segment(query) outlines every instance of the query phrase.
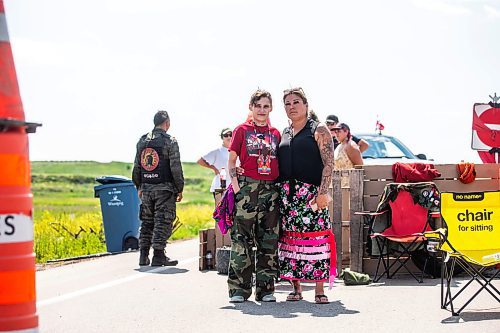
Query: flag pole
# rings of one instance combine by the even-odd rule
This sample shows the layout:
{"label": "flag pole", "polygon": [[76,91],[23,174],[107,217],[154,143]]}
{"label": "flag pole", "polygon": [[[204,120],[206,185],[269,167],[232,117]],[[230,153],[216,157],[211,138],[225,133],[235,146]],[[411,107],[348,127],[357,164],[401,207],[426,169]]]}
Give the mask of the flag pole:
{"label": "flag pole", "polygon": [[[494,159],[496,164],[499,164],[500,162],[500,147],[494,147],[489,151],[492,153],[494,153]],[[496,91],[493,96],[489,95],[489,96],[492,101],[491,103],[490,103],[492,107],[496,107],[494,108],[500,107],[500,104],[498,103],[500,99],[500,96],[497,96]]]}

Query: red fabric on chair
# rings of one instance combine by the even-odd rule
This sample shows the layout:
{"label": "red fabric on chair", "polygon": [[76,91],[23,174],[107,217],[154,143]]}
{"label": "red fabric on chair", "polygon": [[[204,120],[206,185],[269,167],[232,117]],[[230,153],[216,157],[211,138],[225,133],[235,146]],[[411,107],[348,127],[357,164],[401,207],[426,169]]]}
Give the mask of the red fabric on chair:
{"label": "red fabric on chair", "polygon": [[391,219],[391,225],[381,233],[374,235],[380,235],[385,237],[389,237],[397,242],[399,237],[404,242],[413,241],[416,237],[405,237],[408,236],[420,236],[423,231],[428,231],[432,230],[427,223],[428,215],[428,210],[413,201],[411,194],[407,191],[399,191],[397,197],[393,202],[389,202],[391,209],[392,218]]}
{"label": "red fabric on chair", "polygon": [[433,164],[415,163],[405,163],[395,162],[392,167],[392,171],[394,182],[400,183],[413,182],[418,182],[431,181],[435,178],[440,176],[441,174],[435,169]]}

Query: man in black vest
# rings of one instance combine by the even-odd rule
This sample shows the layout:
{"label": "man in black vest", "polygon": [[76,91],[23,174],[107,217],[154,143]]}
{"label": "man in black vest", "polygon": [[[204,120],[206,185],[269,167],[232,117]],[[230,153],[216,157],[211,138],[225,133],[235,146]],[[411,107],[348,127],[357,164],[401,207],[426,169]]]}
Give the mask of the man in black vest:
{"label": "man in black vest", "polygon": [[172,224],[176,217],[176,202],[181,202],[184,183],[184,178],[177,141],[167,133],[170,126],[169,114],[165,111],[158,111],[154,117],[154,130],[142,136],[137,144],[137,151],[134,163],[132,178],[142,202],[140,209],[141,226],[139,240],[140,254],[139,265],[144,266],[150,264],[149,255],[151,245],[154,251],[150,266],[177,266],[178,260],[171,260],[165,254],[165,247],[168,239],[172,233]]}

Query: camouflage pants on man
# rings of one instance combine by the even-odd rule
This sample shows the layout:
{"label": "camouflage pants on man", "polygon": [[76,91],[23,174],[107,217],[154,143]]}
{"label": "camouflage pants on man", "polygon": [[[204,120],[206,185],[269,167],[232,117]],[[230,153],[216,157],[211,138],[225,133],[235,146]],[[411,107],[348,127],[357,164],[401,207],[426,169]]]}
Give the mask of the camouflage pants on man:
{"label": "camouflage pants on man", "polygon": [[[240,190],[236,195],[236,213],[231,231],[232,246],[231,251],[228,277],[229,297],[241,296],[248,300],[252,293],[252,273],[256,272],[256,299],[260,300],[265,296],[274,293],[274,280],[277,275],[278,266],[277,261],[278,227],[278,193],[275,185],[255,182],[240,182]],[[254,245],[257,249],[255,256],[253,250]]]}
{"label": "camouflage pants on man", "polygon": [[156,250],[163,250],[169,237],[171,236],[173,222],[176,216],[176,194],[167,190],[152,190],[150,191],[143,191],[141,199],[142,203],[140,209],[140,218],[142,222],[140,230],[139,247],[148,249],[152,246]]}

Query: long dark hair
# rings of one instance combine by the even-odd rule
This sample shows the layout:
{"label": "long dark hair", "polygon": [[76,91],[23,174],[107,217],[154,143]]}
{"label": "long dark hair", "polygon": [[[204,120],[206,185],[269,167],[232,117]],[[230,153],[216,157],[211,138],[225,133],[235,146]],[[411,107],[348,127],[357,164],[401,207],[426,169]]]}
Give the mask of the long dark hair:
{"label": "long dark hair", "polygon": [[320,122],[320,121],[316,113],[312,110],[312,109],[308,111],[308,118],[311,119],[316,122]]}
{"label": "long dark hair", "polygon": [[347,136],[348,140],[351,140],[352,136],[351,132],[350,131],[350,127],[345,123],[341,123],[337,126],[344,130],[347,130]]}

